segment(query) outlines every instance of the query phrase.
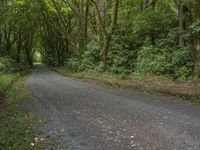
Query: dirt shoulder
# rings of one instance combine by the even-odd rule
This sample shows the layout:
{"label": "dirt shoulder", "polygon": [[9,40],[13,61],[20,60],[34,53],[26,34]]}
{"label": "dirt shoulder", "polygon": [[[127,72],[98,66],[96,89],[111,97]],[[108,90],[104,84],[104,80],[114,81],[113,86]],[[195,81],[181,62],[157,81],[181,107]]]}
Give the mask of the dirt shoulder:
{"label": "dirt shoulder", "polygon": [[164,95],[171,96],[175,97],[177,101],[180,101],[185,102],[191,104],[199,105],[200,103],[200,81],[196,80],[197,81],[185,82],[179,82],[173,81],[173,80],[166,77],[161,77],[157,76],[151,77],[153,76],[147,76],[141,79],[135,78],[131,76],[125,78],[120,76],[114,75],[107,73],[103,73],[99,74],[90,72],[75,73],[68,70],[64,68],[55,68],[55,67],[51,69],[66,76],[67,76],[71,77],[85,81],[90,82],[97,84],[115,87],[124,89],[132,91],[141,91],[147,93],[161,94]]}

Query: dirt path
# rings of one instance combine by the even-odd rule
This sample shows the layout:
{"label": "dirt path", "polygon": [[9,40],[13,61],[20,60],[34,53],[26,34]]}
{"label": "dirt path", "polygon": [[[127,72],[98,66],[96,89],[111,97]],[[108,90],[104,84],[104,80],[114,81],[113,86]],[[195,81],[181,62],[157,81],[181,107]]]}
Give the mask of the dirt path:
{"label": "dirt path", "polygon": [[[44,117],[47,120],[39,126],[38,129],[48,136],[54,137],[59,141],[60,149],[79,150],[138,150],[136,149],[144,150],[148,149],[177,150],[200,150],[200,107],[176,103],[164,97],[159,97],[136,92],[132,93],[127,92],[116,89],[99,87],[95,85],[81,82],[60,75],[50,70],[42,65],[37,65],[35,71],[28,80],[28,84],[34,98],[25,106],[30,110],[37,115]],[[68,144],[68,148],[64,147]]]}

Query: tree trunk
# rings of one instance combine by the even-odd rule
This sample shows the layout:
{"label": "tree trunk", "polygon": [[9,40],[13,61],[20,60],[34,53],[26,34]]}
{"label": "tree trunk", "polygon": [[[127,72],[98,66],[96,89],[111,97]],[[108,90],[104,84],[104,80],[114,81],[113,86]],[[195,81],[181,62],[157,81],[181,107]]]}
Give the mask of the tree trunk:
{"label": "tree trunk", "polygon": [[111,33],[107,35],[104,41],[104,43],[102,51],[102,55],[103,59],[104,67],[106,70],[107,64],[107,55],[110,43],[110,42],[112,38],[112,33]]}
{"label": "tree trunk", "polygon": [[[155,28],[153,28],[151,32],[151,43],[154,47],[156,42],[155,32]],[[157,1],[153,0],[151,3],[152,10],[155,11],[156,7],[156,2]]]}
{"label": "tree trunk", "polygon": [[[193,72],[194,78],[199,78],[200,72],[200,32],[196,33],[195,32],[194,38],[193,42],[194,41],[193,45],[194,49],[195,62],[193,63],[195,63]],[[200,18],[200,0],[193,0],[193,17],[195,21],[199,20]]]}
{"label": "tree trunk", "polygon": [[88,20],[89,10],[89,6],[90,0],[86,0],[86,4],[85,17],[85,34],[84,32],[85,36],[85,44],[87,47],[88,39]]}
{"label": "tree trunk", "polygon": [[32,67],[33,69],[33,62],[31,57],[29,53],[29,50],[26,49],[26,58],[28,63],[31,69]]}
{"label": "tree trunk", "polygon": [[140,3],[140,11],[142,12],[143,11],[144,3],[142,0]]}
{"label": "tree trunk", "polygon": [[119,4],[119,0],[115,0],[114,3],[113,11],[112,22],[110,27],[107,33],[107,35],[105,35],[105,37],[102,51],[103,59],[104,66],[106,69],[107,65],[107,55],[111,39],[112,39],[112,35],[116,26],[117,22],[118,12]]}
{"label": "tree trunk", "polygon": [[81,45],[80,47],[81,41],[81,22],[79,19],[79,24],[77,33],[77,37],[76,48],[76,55],[79,59],[81,56]]}
{"label": "tree trunk", "polygon": [[194,76],[195,78],[199,78],[200,74],[200,33],[198,36],[197,34],[194,38],[194,45],[193,45],[195,50],[194,55],[195,53],[195,61],[194,72],[193,70]]}
{"label": "tree trunk", "polygon": [[[96,21],[96,27],[97,39],[99,43],[103,43],[101,42],[103,39],[103,35],[101,34],[103,34],[101,22],[103,20],[100,20],[102,16],[103,18],[105,15],[105,4],[104,0],[97,0],[98,11],[97,8],[95,13]],[[100,16],[101,17],[98,16],[99,14]]]}
{"label": "tree trunk", "polygon": [[109,27],[108,31],[107,31],[105,26],[104,25],[102,18],[102,16],[99,9],[98,4],[95,0],[90,0],[94,3],[96,11],[96,17],[97,17],[99,22],[100,28],[103,34],[104,34],[103,47],[101,52],[104,65],[105,69],[107,65],[107,55],[110,43],[110,42],[112,39],[112,35],[116,26],[117,22],[118,13],[119,5],[119,0],[114,0],[113,7],[112,17],[111,21],[111,25]]}
{"label": "tree trunk", "polygon": [[178,6],[179,8],[178,9],[179,23],[179,47],[182,48],[185,46],[184,35],[184,25],[185,27],[184,23],[185,25],[184,18],[184,9],[183,2],[179,2]]}
{"label": "tree trunk", "polygon": [[[101,36],[101,27],[100,18],[98,17],[98,13],[96,9],[95,13],[96,23],[96,28],[97,38],[98,42],[100,42]],[[98,3],[99,5],[99,0]]]}

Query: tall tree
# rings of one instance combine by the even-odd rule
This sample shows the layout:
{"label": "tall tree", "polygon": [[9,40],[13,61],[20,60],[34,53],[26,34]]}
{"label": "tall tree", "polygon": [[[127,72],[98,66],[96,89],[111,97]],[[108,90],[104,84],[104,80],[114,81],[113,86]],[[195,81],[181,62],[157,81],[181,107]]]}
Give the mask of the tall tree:
{"label": "tall tree", "polygon": [[102,51],[102,55],[104,66],[106,69],[107,61],[107,55],[109,47],[112,37],[112,35],[116,26],[117,22],[118,13],[119,5],[119,0],[114,0],[112,8],[113,8],[111,22],[110,26],[108,27],[108,31],[104,23],[103,22],[103,21],[98,5],[96,1],[92,0],[93,4],[94,3],[97,14],[98,19],[103,33],[104,34],[104,38],[103,42],[104,40]]}
{"label": "tall tree", "polygon": [[[194,72],[194,76],[195,78],[199,77],[200,73],[200,31],[196,31],[198,32],[195,32],[194,37],[194,46],[193,44],[195,51],[195,63]],[[193,0],[193,14],[194,20],[197,21],[195,22],[200,21],[200,0]]]}

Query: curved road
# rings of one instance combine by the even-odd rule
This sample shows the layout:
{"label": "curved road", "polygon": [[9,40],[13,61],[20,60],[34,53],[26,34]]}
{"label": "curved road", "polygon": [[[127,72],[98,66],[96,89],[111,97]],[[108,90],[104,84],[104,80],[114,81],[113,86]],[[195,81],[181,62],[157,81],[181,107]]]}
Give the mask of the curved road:
{"label": "curved road", "polygon": [[169,98],[156,96],[137,92],[128,92],[117,89],[99,86],[83,82],[66,77],[52,71],[43,65],[37,65],[35,71],[28,80],[28,85],[32,94],[32,98],[27,105],[27,108],[35,114],[45,118],[45,122],[40,124],[38,128],[43,134],[52,137],[56,139],[60,148],[58,149],[81,150],[146,150],[150,149],[161,150],[200,150],[200,107],[177,103],[170,100]]}

